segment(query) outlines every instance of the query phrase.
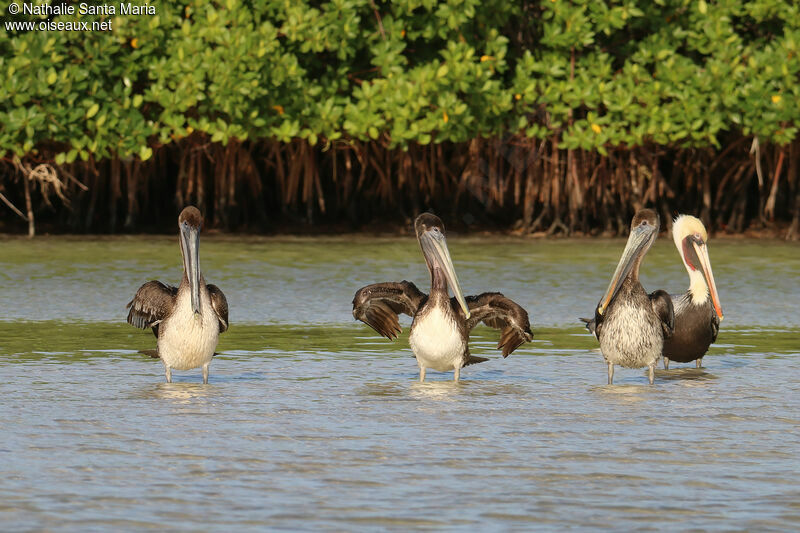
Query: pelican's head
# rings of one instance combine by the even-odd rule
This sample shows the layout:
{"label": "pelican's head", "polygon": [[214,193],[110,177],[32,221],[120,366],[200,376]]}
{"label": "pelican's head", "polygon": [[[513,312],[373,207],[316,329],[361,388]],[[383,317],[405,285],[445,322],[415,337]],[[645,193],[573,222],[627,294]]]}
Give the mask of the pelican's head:
{"label": "pelican's head", "polygon": [[690,279],[690,292],[694,303],[699,304],[706,302],[710,295],[716,313],[720,320],[724,319],[716,287],[709,257],[707,244],[708,234],[703,224],[698,218],[688,215],[679,215],[675,220],[673,226],[673,239],[689,275]]}
{"label": "pelican's head", "polygon": [[629,237],[624,250],[606,292],[597,307],[597,313],[602,316],[631,272],[638,278],[638,270],[642,259],[657,237],[660,226],[660,220],[658,214],[650,209],[642,209],[637,212],[633,218]]}
{"label": "pelican's head", "polygon": [[184,273],[190,285],[191,293],[191,300],[192,308],[195,314],[201,314],[200,283],[199,250],[199,235],[202,225],[202,216],[199,210],[193,206],[188,206],[180,213],[178,221],[181,249],[184,267]]}
{"label": "pelican's head", "polygon": [[446,241],[444,225],[438,217],[429,213],[424,213],[415,219],[415,231],[433,281],[438,280],[446,280],[447,284],[451,287],[456,298],[467,318],[471,316],[452,263]]}

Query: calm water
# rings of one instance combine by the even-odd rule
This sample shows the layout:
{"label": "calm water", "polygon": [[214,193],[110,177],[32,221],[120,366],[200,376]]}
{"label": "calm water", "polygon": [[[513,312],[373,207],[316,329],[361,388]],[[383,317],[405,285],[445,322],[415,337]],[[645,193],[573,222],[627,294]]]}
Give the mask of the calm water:
{"label": "calm water", "polygon": [[[181,273],[177,238],[0,240],[0,530],[252,530],[265,529],[364,530],[455,529],[518,530],[575,528],[737,530],[797,530],[800,526],[800,283],[800,246],[778,242],[711,240],[710,253],[725,314],[719,337],[699,371],[686,365],[657,373],[655,386],[649,386],[643,370],[618,369],[614,386],[606,386],[606,369],[593,338],[575,323],[578,316],[588,316],[605,288],[624,244],[621,240],[547,242],[507,238],[450,238],[451,252],[466,294],[499,289],[532,311],[535,340],[504,360],[493,349],[496,332],[483,328],[474,333],[471,352],[493,359],[463,370],[461,383],[451,383],[452,373],[428,372],[428,382],[420,385],[406,335],[392,343],[351,319],[352,292],[367,282],[409,279],[425,287],[427,274],[414,238],[267,239],[204,237],[200,257],[207,279],[224,289],[231,307],[231,330],[222,337],[207,386],[202,386],[199,370],[173,373],[175,383],[164,384],[162,364],[136,352],[155,345],[152,335],[125,325],[125,304],[143,281],[156,278],[176,284]],[[641,273],[645,287],[683,291],[689,281],[672,243],[662,237],[648,256]]]}

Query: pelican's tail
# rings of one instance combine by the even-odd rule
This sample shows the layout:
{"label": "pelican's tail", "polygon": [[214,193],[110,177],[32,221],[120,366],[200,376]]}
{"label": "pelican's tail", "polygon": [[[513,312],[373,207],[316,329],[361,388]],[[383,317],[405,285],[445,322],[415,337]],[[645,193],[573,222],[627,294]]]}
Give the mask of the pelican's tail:
{"label": "pelican's tail", "polygon": [[465,366],[467,366],[483,362],[488,361],[488,358],[480,357],[469,355],[466,356],[466,361],[464,365]]}

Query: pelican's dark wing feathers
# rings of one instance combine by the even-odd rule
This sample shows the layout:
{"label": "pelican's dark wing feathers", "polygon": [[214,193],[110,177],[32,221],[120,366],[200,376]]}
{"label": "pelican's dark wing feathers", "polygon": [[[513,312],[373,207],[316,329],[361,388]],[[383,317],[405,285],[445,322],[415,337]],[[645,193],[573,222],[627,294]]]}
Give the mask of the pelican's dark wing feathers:
{"label": "pelican's dark wing feathers", "polygon": [[206,285],[210,298],[212,307],[219,321],[219,332],[222,333],[226,331],[229,327],[228,314],[229,313],[227,300],[223,292],[215,285],[211,284]]}
{"label": "pelican's dark wing feathers", "polygon": [[[497,348],[502,350],[503,357],[506,357],[525,342],[531,341],[533,337],[530,327],[528,314],[523,308],[513,301],[500,293],[489,292],[474,296],[467,296],[465,299],[471,315],[467,322],[468,332],[481,322],[490,327],[501,330],[501,335]],[[458,305],[453,298],[453,308],[458,309]]]}
{"label": "pelican's dark wing feathers", "polygon": [[714,311],[712,306],[711,331],[712,335],[711,342],[714,343],[718,335],[720,322],[719,318]]}
{"label": "pelican's dark wing feathers", "polygon": [[158,326],[172,311],[178,291],[176,287],[164,284],[159,281],[153,280],[142,285],[137,291],[134,297],[126,306],[129,310],[127,319],[128,323],[140,329],[153,328],[154,335],[158,336]]}
{"label": "pelican's dark wing feathers", "polygon": [[401,330],[399,323],[399,314],[403,313],[413,317],[422,304],[428,298],[426,294],[422,292],[412,283],[405,280],[401,282],[391,282],[371,284],[360,289],[356,292],[353,301],[353,317],[367,324],[380,334],[390,339],[396,339]]}
{"label": "pelican's dark wing feathers", "polygon": [[665,339],[671,337],[674,331],[675,323],[674,307],[671,296],[665,290],[657,290],[649,295],[651,305],[654,311],[661,321],[663,333]]}

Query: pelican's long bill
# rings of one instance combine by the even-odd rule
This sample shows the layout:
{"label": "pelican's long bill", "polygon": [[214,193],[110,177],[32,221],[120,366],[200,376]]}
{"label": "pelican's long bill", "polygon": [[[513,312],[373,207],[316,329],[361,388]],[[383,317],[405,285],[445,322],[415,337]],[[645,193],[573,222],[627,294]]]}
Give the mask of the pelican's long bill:
{"label": "pelican's long bill", "polygon": [[425,231],[420,237],[420,244],[423,252],[430,265],[432,274],[437,267],[443,272],[454,295],[468,319],[470,316],[470,312],[466,302],[451,259],[444,234],[436,228],[432,230]]}
{"label": "pelican's long bill", "polygon": [[657,235],[658,227],[651,224],[636,226],[631,232],[626,245],[607,290],[597,307],[597,313],[602,316],[603,314],[614,298],[636,262],[650,246]]}
{"label": "pelican's long bill", "polygon": [[[711,266],[710,260],[706,243],[699,239],[694,238],[690,236],[685,239],[684,246],[687,250],[685,254],[687,260],[692,267],[699,268],[705,279],[715,311],[720,320],[724,318]],[[691,248],[685,246],[691,241]]]}
{"label": "pelican's long bill", "polygon": [[180,224],[180,240],[185,274],[190,284],[192,309],[195,314],[200,314],[201,310],[200,287],[199,244],[199,228],[189,224],[186,221]]}

